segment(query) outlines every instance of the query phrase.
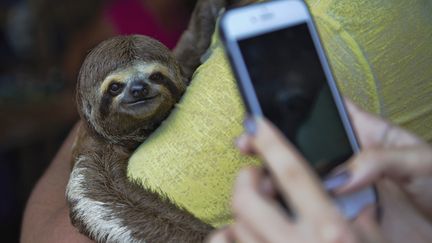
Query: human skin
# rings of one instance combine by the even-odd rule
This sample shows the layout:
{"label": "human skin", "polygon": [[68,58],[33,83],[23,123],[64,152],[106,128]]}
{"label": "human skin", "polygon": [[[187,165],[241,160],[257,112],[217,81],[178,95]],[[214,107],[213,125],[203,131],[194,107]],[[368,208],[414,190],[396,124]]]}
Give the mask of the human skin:
{"label": "human skin", "polygon": [[[350,179],[346,185],[338,189],[337,193],[347,193],[371,184],[376,183],[378,189],[382,214],[380,225],[376,225],[373,208],[366,209],[354,222],[349,222],[342,218],[339,212],[335,209],[316,176],[298,153],[271,124],[261,118],[255,119],[257,134],[244,134],[237,142],[237,146],[243,153],[257,155],[265,160],[271,176],[264,174],[257,168],[249,168],[240,173],[235,186],[232,202],[232,209],[236,220],[234,224],[213,233],[209,239],[211,243],[236,241],[241,242],[429,242],[432,238],[431,229],[429,197],[432,195],[430,183],[432,176],[432,148],[417,137],[387,122],[365,113],[348,101],[348,107],[363,148],[362,152],[355,156],[348,162],[346,167],[338,169],[350,175]],[[295,221],[286,214],[274,199],[276,189],[288,201],[297,214]]]}
{"label": "human skin", "polygon": [[432,146],[409,132],[381,119],[366,113],[351,103],[347,102],[352,119],[362,146],[362,151],[351,159],[345,169],[352,177],[345,186],[339,189],[337,193],[347,193],[375,183],[378,191],[381,210],[380,230],[388,242],[396,243],[417,242],[431,242],[432,236],[432,183]]}
{"label": "human skin", "polygon": [[25,243],[37,242],[54,243],[70,242],[85,243],[93,242],[85,236],[79,233],[72,225],[69,218],[69,210],[65,198],[65,190],[71,169],[71,154],[72,146],[76,133],[76,127],[70,133],[64,142],[59,151],[48,168],[35,187],[28,201],[24,214],[20,238],[20,242]]}

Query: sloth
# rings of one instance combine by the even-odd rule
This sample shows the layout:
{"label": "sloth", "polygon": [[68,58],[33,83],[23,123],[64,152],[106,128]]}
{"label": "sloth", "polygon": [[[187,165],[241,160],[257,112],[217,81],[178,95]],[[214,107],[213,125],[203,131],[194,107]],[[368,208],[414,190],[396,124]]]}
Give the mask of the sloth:
{"label": "sloth", "polygon": [[88,54],[80,70],[77,86],[77,105],[81,119],[80,126],[73,150],[73,167],[67,187],[66,195],[70,210],[70,217],[73,224],[81,232],[97,242],[201,242],[212,228],[172,202],[164,195],[145,189],[142,185],[127,178],[127,168],[128,160],[135,149],[159,126],[182,96],[194,71],[200,63],[200,58],[209,46],[218,13],[226,5],[225,0],[199,0],[191,17],[190,24],[172,53],[163,44],[149,37],[136,35],[115,37],[101,43]]}

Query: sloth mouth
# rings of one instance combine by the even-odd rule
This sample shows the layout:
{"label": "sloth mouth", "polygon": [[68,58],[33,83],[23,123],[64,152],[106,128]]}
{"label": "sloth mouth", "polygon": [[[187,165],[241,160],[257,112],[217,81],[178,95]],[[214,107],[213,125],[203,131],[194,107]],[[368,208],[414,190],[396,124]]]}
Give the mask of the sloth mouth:
{"label": "sloth mouth", "polygon": [[155,95],[151,96],[142,98],[127,102],[124,103],[129,106],[134,106],[148,103],[148,102],[153,100],[157,98],[160,95]]}

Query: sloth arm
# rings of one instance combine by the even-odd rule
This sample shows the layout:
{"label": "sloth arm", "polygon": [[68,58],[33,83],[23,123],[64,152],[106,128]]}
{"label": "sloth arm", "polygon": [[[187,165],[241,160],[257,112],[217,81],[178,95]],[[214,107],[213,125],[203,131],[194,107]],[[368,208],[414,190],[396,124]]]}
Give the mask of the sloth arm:
{"label": "sloth arm", "polygon": [[193,12],[187,28],[180,38],[176,46],[173,51],[174,56],[182,68],[183,74],[188,83],[196,69],[201,63],[201,58],[209,47],[210,46],[212,37],[215,30],[216,22],[221,10],[225,7],[229,8],[236,7],[256,2],[256,0],[199,0],[196,5]]}
{"label": "sloth arm", "polygon": [[75,164],[67,188],[67,195],[71,210],[71,217],[73,224],[82,232],[99,242],[202,242],[206,236],[213,228],[202,222],[186,211],[178,207],[165,197],[157,193],[149,191],[139,184],[130,181],[127,177],[127,164],[131,153],[122,147],[94,140],[83,128],[77,148],[75,154]]}
{"label": "sloth arm", "polygon": [[72,144],[76,135],[76,127],[70,133],[66,139],[48,168],[38,182],[32,192],[25,209],[21,231],[20,242],[27,243],[35,242],[58,243],[67,242],[88,243],[94,242],[85,236],[79,233],[75,227],[71,223],[69,219],[69,209],[64,195],[71,168],[71,156]]}
{"label": "sloth arm", "polygon": [[213,32],[214,32],[216,21],[220,11],[226,4],[227,0],[202,0],[198,1],[192,14],[187,30],[183,33],[174,50],[173,53],[175,57],[182,69],[184,77],[189,81],[197,67],[201,64],[200,58],[206,51],[210,45]]}

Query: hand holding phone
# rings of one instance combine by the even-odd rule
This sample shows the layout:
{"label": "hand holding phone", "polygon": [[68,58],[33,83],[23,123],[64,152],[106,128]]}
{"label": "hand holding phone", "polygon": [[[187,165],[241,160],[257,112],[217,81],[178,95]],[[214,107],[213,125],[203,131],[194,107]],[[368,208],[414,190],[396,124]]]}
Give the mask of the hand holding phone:
{"label": "hand holding phone", "polygon": [[[324,190],[318,178],[295,148],[286,140],[281,132],[264,119],[257,117],[254,121],[256,128],[254,135],[247,133],[242,135],[237,141],[237,148],[244,154],[254,154],[265,160],[266,166],[271,173],[263,173],[261,168],[245,168],[239,173],[235,185],[231,204],[233,212],[236,216],[235,223],[218,231],[212,242],[291,242],[313,243],[322,242],[384,242],[380,229],[375,220],[373,208],[365,209],[352,223],[343,218]],[[287,199],[296,213],[295,217],[286,217],[275,197],[276,190],[280,199]],[[224,237],[227,240],[216,240]]]}
{"label": "hand holding phone", "polygon": [[[265,116],[281,130],[286,137],[301,153],[315,170],[328,190],[338,187],[347,179],[343,176],[336,176],[331,172],[354,154],[359,151],[359,145],[352,127],[342,99],[339,93],[313,21],[305,3],[299,0],[281,0],[252,5],[228,11],[223,17],[220,25],[222,37],[248,113],[253,116]],[[354,218],[365,206],[376,202],[375,190],[371,187],[347,196],[333,198],[347,218]]]}

